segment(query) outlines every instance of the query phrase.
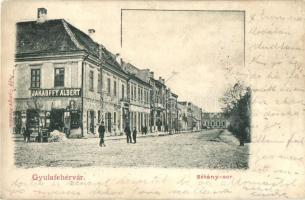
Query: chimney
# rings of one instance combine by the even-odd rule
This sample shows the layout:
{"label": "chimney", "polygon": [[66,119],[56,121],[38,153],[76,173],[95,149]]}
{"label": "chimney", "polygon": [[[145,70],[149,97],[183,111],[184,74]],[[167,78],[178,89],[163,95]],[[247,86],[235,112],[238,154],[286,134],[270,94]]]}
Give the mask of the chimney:
{"label": "chimney", "polygon": [[154,78],[154,72],[150,72],[150,77],[153,78]]}
{"label": "chimney", "polygon": [[43,8],[38,8],[37,11],[37,21],[38,23],[42,23],[46,21],[47,19],[47,9]]}
{"label": "chimney", "polygon": [[95,29],[88,29],[88,34],[91,38],[94,34],[95,32]]}

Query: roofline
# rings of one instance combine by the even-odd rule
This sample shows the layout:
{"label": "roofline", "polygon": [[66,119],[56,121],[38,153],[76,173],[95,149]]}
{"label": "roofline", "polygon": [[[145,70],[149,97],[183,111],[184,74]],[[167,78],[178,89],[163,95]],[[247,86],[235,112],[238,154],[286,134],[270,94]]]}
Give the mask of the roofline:
{"label": "roofline", "polygon": [[26,61],[33,61],[45,59],[50,60],[58,57],[62,58],[74,56],[83,56],[86,54],[85,51],[79,50],[75,50],[77,51],[65,51],[53,53],[49,52],[37,53],[27,53],[15,54],[15,62]]}
{"label": "roofline", "polygon": [[165,83],[163,83],[159,80],[155,79],[156,82],[160,83],[160,84],[165,86],[166,87]]}
{"label": "roofline", "polygon": [[140,82],[145,85],[149,87],[151,87],[151,85],[138,77],[137,76],[133,74],[129,74],[130,79],[133,79],[139,82]]}
{"label": "roofline", "polygon": [[105,63],[102,63],[102,70],[107,70],[112,72],[115,73],[115,74],[120,76],[128,80],[129,79],[129,75],[124,71],[123,70],[116,67],[108,63],[108,65],[105,65]]}

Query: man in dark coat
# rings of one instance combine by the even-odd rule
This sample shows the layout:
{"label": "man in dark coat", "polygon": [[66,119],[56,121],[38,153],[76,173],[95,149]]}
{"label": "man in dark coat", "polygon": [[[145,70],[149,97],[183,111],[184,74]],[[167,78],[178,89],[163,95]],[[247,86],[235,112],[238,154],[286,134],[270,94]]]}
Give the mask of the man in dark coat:
{"label": "man in dark coat", "polygon": [[144,126],[144,133],[146,136],[147,132],[147,126]]}
{"label": "man in dark coat", "polygon": [[127,143],[132,143],[131,136],[131,132],[129,126],[128,125],[126,126],[124,131],[127,137]]}
{"label": "man in dark coat", "polygon": [[136,127],[134,127],[133,132],[132,134],[134,143],[136,143],[136,139],[137,133]]}
{"label": "man in dark coat", "polygon": [[98,129],[100,140],[99,146],[101,147],[104,146],[105,147],[104,141],[105,129],[104,123],[102,120],[101,124],[100,124]]}

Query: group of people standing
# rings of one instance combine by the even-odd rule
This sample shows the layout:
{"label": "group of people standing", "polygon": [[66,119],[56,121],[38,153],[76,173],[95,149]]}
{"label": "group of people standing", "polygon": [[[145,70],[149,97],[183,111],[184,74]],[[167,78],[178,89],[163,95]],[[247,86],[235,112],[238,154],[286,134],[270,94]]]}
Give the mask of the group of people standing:
{"label": "group of people standing", "polygon": [[[124,130],[125,133],[127,137],[127,143],[136,143],[137,133],[136,127],[133,128],[132,133],[129,126],[127,125]],[[103,120],[100,124],[98,129],[100,141],[99,144],[100,147],[104,147],[106,146],[104,141],[105,131],[106,130],[105,127]],[[146,131],[144,131],[145,133],[146,135]]]}
{"label": "group of people standing", "polygon": [[132,136],[131,133],[129,126],[126,126],[124,131],[127,137],[127,143],[132,143],[132,139],[134,144],[135,142],[136,144],[137,131],[135,127],[134,128],[132,132]]}

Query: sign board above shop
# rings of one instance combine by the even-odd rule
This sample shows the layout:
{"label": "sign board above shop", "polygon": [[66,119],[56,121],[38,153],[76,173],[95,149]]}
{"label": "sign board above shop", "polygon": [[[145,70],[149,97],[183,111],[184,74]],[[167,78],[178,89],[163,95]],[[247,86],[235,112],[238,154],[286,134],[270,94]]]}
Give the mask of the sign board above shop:
{"label": "sign board above shop", "polygon": [[81,95],[81,89],[79,88],[64,88],[60,89],[31,89],[31,96],[34,97],[80,97]]}

